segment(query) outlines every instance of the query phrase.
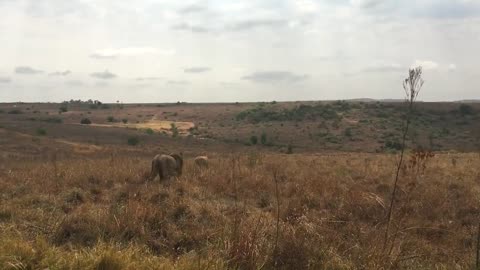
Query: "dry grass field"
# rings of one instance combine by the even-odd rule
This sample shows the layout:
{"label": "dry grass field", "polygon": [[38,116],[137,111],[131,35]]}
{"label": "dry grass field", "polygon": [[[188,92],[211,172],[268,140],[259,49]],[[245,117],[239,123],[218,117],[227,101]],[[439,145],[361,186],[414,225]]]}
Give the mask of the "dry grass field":
{"label": "dry grass field", "polygon": [[197,170],[191,159],[187,158],[184,173],[177,181],[148,181],[150,159],[123,154],[114,154],[105,158],[74,158],[55,160],[7,163],[0,175],[0,264],[3,269],[376,269],[472,269],[475,258],[476,232],[479,218],[480,178],[480,157],[475,154],[439,154],[416,163],[408,162],[402,172],[391,234],[387,247],[383,249],[386,210],[397,156],[384,154],[287,155],[252,152],[235,155],[216,154],[207,170]]}
{"label": "dry grass field", "polygon": [[[357,118],[369,118],[368,108],[361,114],[345,111],[336,129],[327,119],[321,129],[331,131],[319,141],[311,141],[302,135],[294,143],[293,154],[285,154],[286,136],[314,123],[313,119],[277,121],[274,114],[261,115],[260,122],[254,119],[260,109],[253,104],[180,105],[129,105],[92,110],[82,105],[70,105],[67,112],[58,113],[59,104],[19,104],[14,108],[22,113],[11,113],[12,104],[2,104],[0,118],[0,269],[474,269],[480,216],[480,156],[476,151],[477,112],[462,116],[458,125],[453,122],[457,104],[444,105],[441,114],[453,132],[436,137],[434,143],[419,139],[416,143],[451,150],[434,152],[434,156],[425,158],[409,149],[401,171],[389,235],[385,244],[386,219],[399,154],[391,149],[383,149],[373,138],[384,131],[379,125],[398,135],[397,124],[402,120],[390,121],[375,119],[359,128]],[[181,177],[169,181],[149,180],[151,158],[157,153],[183,152],[186,164]],[[257,125],[268,132],[279,131],[279,144],[247,144],[249,136],[257,133]],[[194,123],[195,128],[179,126],[179,135],[161,131],[169,126],[148,132],[148,125],[155,121]],[[425,137],[424,130],[438,131],[441,119],[431,118],[432,128],[413,126],[419,137]],[[200,170],[194,166],[193,158],[198,155],[209,155],[210,166]],[[328,138],[335,137],[345,151],[335,150]],[[116,120],[140,115],[143,120],[122,122]],[[296,104],[270,104],[265,106],[295,108]],[[79,125],[80,120],[87,116],[93,121],[91,125]],[[353,137],[342,131],[353,125]],[[246,119],[232,119],[248,110]],[[137,138],[138,144],[129,143],[132,137]],[[409,145],[415,146],[413,139],[409,139]],[[420,110],[429,111],[428,104]],[[369,151],[361,150],[373,146]]]}

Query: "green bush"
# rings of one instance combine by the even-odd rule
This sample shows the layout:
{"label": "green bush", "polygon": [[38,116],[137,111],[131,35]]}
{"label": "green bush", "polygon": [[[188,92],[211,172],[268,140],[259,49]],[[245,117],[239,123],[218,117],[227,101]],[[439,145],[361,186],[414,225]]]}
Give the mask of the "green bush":
{"label": "green bush", "polygon": [[122,121],[125,125],[128,121],[128,119],[122,119]]}
{"label": "green bush", "polygon": [[48,133],[47,132],[44,128],[39,128],[36,130],[36,134],[40,136],[44,136]]}
{"label": "green bush", "polygon": [[398,141],[394,140],[396,141],[387,141],[385,142],[385,146],[388,150],[389,149],[397,150],[397,151],[402,149],[402,144]]}
{"label": "green bush", "polygon": [[292,154],[293,152],[293,146],[290,144],[288,144],[287,149],[287,154]]}
{"label": "green bush", "polygon": [[276,121],[291,121],[314,120],[320,119],[331,120],[337,119],[341,116],[337,115],[336,109],[346,110],[343,105],[337,108],[329,105],[324,105],[318,104],[314,106],[304,105],[303,104],[291,109],[275,110],[268,108],[262,103],[255,108],[243,111],[236,115],[236,120],[246,120],[254,123]]}
{"label": "green bush", "polygon": [[59,108],[59,113],[67,112],[68,110],[67,106],[63,105]]}
{"label": "green bush", "polygon": [[88,125],[92,123],[90,119],[86,118],[82,118],[84,119],[81,119],[80,124],[83,124]]}
{"label": "green bush", "polygon": [[134,136],[130,136],[132,137],[128,137],[127,142],[127,144],[131,146],[135,146],[139,144],[140,141],[138,137]]}
{"label": "green bush", "polygon": [[352,133],[351,128],[346,128],[344,131],[344,135],[347,137],[351,138],[352,137]]}
{"label": "green bush", "polygon": [[11,110],[7,113],[10,114],[20,114],[24,113],[20,110],[18,109],[15,109]]}
{"label": "green bush", "polygon": [[150,135],[153,135],[154,134],[154,130],[150,128],[149,128],[145,130],[146,133]]}
{"label": "green bush", "polygon": [[116,119],[112,116],[108,116],[107,119],[108,122],[114,122],[115,120]]}
{"label": "green bush", "polygon": [[49,118],[47,118],[40,121],[43,121],[49,123],[61,123],[64,121],[61,118],[53,117]]}
{"label": "green bush", "polygon": [[252,145],[256,145],[258,143],[258,139],[257,136],[253,135],[250,137],[250,142]]}
{"label": "green bush", "polygon": [[475,114],[474,113],[474,112],[473,108],[469,105],[465,104],[461,104],[459,107],[459,111],[462,116],[471,115]]}
{"label": "green bush", "polygon": [[172,137],[174,137],[174,138],[178,136],[179,134],[178,128],[176,127],[175,123],[171,123],[171,127]]}
{"label": "green bush", "polygon": [[266,145],[267,143],[267,134],[264,132],[261,134],[260,141],[262,145]]}

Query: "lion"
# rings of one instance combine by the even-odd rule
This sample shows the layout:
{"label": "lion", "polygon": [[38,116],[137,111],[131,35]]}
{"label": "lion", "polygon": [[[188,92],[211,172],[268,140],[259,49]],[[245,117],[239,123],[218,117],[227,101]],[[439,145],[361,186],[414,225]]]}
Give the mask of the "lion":
{"label": "lion", "polygon": [[197,156],[194,160],[196,166],[201,168],[204,167],[208,167],[208,157],[206,156]]}
{"label": "lion", "polygon": [[151,174],[151,180],[155,179],[158,174],[161,180],[169,179],[176,176],[181,176],[182,172],[183,164],[183,154],[173,154],[167,155],[163,154],[159,154],[154,157],[152,161]]}

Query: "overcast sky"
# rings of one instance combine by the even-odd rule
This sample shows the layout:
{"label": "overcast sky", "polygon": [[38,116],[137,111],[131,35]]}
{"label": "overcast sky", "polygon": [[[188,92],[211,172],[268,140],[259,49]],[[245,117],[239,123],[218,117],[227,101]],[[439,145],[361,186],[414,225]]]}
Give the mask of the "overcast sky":
{"label": "overcast sky", "polygon": [[260,0],[238,1],[212,0],[206,1],[152,0],[120,1],[96,0],[0,0],[0,102],[21,101],[60,101],[74,99],[97,99],[107,102],[174,102],[179,101],[198,102],[344,99],[365,97],[376,98],[403,98],[401,84],[410,66],[423,65],[425,84],[418,98],[426,101],[443,100],[480,99],[480,0]]}

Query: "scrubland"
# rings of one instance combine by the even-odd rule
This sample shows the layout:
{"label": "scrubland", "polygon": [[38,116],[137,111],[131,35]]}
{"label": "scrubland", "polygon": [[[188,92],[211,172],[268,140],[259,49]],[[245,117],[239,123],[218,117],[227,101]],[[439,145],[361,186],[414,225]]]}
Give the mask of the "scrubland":
{"label": "scrubland", "polygon": [[386,217],[398,155],[349,153],[328,155],[300,154],[288,155],[245,151],[239,154],[212,154],[209,168],[201,171],[195,168],[191,157],[187,156],[183,175],[177,179],[164,182],[149,181],[150,158],[118,153],[102,157],[80,157],[4,162],[0,175],[0,268],[5,269],[473,269],[475,262],[476,240],[479,221],[480,177],[480,156],[476,154],[458,154],[436,153],[434,157],[420,158],[408,152],[407,161],[401,171],[390,233],[385,246],[384,237]]}

